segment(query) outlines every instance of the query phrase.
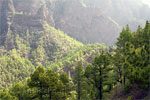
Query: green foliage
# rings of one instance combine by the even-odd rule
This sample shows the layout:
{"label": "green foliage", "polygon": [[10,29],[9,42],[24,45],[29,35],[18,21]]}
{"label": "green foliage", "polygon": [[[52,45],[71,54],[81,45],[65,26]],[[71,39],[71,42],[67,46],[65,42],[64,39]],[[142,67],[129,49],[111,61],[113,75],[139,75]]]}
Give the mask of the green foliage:
{"label": "green foliage", "polygon": [[[5,90],[0,92],[0,100],[25,100],[29,99],[40,100],[57,100],[61,99],[66,100],[83,99],[90,100],[99,99],[101,100],[105,98],[104,95],[108,93],[115,87],[119,84],[123,85],[126,92],[129,92],[132,86],[136,86],[137,88],[141,88],[147,90],[150,88],[149,84],[150,84],[149,78],[150,74],[150,24],[147,20],[146,25],[143,29],[139,26],[136,32],[131,32],[131,31],[128,25],[122,31],[116,42],[117,48],[110,47],[112,48],[108,51],[104,44],[83,44],[68,36],[64,33],[49,26],[45,21],[43,26],[43,30],[39,32],[31,32],[27,29],[26,33],[14,34],[10,31],[9,31],[4,40],[0,46],[0,89],[5,88],[9,88],[9,90]],[[40,66],[37,67],[35,71],[35,66]],[[27,83],[25,79],[28,77],[27,81]],[[73,78],[73,83],[71,79],[71,78]]]}
{"label": "green foliage", "polygon": [[26,58],[21,57],[21,55],[14,49],[10,51],[6,54],[1,57],[0,58],[0,83],[1,81],[0,85],[3,87],[6,87],[11,85],[12,84],[16,84],[14,83],[21,81],[19,80],[23,80],[30,75],[30,71],[31,73],[34,69],[34,67],[30,61]]}
{"label": "green foliage", "polygon": [[30,87],[26,84],[17,83],[17,84],[12,87],[9,92],[10,94],[19,100],[28,100],[34,97],[35,93],[35,91],[29,88]]}
{"label": "green foliage", "polygon": [[94,99],[94,94],[92,90],[93,86],[94,85],[90,83],[88,79],[88,78],[85,77],[85,72],[83,66],[81,62],[78,62],[75,69],[74,82],[75,89],[77,93],[76,96],[77,94],[76,98],[77,96],[77,100],[83,100],[84,99],[89,100]]}
{"label": "green foliage", "polygon": [[81,62],[79,62],[76,67],[75,70],[75,77],[74,75],[75,79],[74,77],[74,83],[76,87],[77,95],[78,100],[80,100],[82,98],[82,94],[81,96],[83,89],[83,82],[82,84],[83,80],[83,73],[84,75],[83,69],[83,65],[82,67]]}
{"label": "green foliage", "polygon": [[112,71],[111,73],[112,69],[112,66],[110,64],[110,55],[107,53],[102,52],[100,55],[101,56],[96,57],[93,62],[93,67],[94,65],[93,70],[96,72],[94,73],[95,79],[94,77],[95,84],[94,82],[95,87],[98,91],[98,93],[96,95],[97,99],[101,99],[100,100],[103,98],[103,92],[105,92],[110,91],[112,87],[112,83],[113,81],[110,76],[112,76]]}
{"label": "green foliage", "polygon": [[[130,84],[135,84],[139,87],[144,89],[148,89],[149,87],[148,83],[149,85],[150,67],[150,59],[149,61],[150,55],[149,56],[150,46],[150,24],[147,20],[145,28],[143,30],[139,25],[137,32],[134,32],[132,35],[128,28],[125,30],[123,29],[122,33],[121,33],[117,43],[118,47],[114,56],[114,61],[116,60],[116,62],[114,64],[115,67],[113,68],[120,70],[120,76],[119,78],[123,81],[125,86],[127,80],[130,80],[128,81],[132,83]],[[118,58],[120,59],[117,60],[117,58]],[[120,66],[122,67],[119,67]],[[122,77],[124,78],[121,78]]]}
{"label": "green foliage", "polygon": [[9,92],[5,91],[2,91],[0,94],[0,100],[19,100],[14,96],[12,96]]}
{"label": "green foliage", "polygon": [[[53,68],[53,65],[55,69],[57,65],[59,69],[59,67],[61,67],[65,69],[65,67],[70,67],[68,68],[74,69],[71,67],[74,67],[74,63],[78,62],[78,60],[80,60],[86,65],[87,65],[92,62],[93,58],[96,56],[97,56],[98,53],[99,55],[102,50],[107,50],[106,46],[101,44],[86,44],[86,45],[76,48],[72,50],[70,50],[62,55],[63,56],[59,58],[61,59],[56,60],[54,63],[50,63],[51,68]],[[68,70],[65,70],[65,72],[68,72]]]}
{"label": "green foliage", "polygon": [[128,96],[127,100],[132,100],[132,97],[130,96]]}
{"label": "green foliage", "polygon": [[125,30],[124,27],[121,33],[120,32],[120,37],[116,40],[118,40],[116,43],[117,47],[120,48],[124,48],[126,40],[127,41],[131,41],[132,36],[131,33],[129,26],[127,25]]}
{"label": "green foliage", "polygon": [[28,100],[32,99],[37,100],[48,100],[61,99],[65,99],[70,98],[71,92],[71,85],[70,81],[66,73],[59,74],[51,70],[44,70],[44,68],[40,66],[35,70],[33,74],[31,74],[27,81],[28,82],[24,84],[18,83],[11,88],[10,87],[9,91],[4,91],[0,92],[0,99],[5,100]]}
{"label": "green foliage", "polygon": [[6,87],[8,87],[18,82],[23,80],[28,77],[29,77],[30,73],[34,71],[36,65],[37,66],[43,66],[48,69],[50,68],[51,69],[55,71],[61,71],[63,70],[68,73],[70,71],[72,74],[73,67],[71,69],[67,70],[66,71],[67,67],[69,67],[74,66],[74,65],[78,59],[83,59],[81,60],[85,63],[84,64],[92,62],[92,58],[104,48],[105,50],[105,46],[98,44],[89,44],[85,45],[79,42],[72,38],[71,38],[61,31],[49,26],[49,25],[45,23],[44,25],[44,29],[42,31],[36,32],[29,32],[31,31],[27,29],[25,33],[12,33],[10,30],[8,33],[5,40],[0,46],[0,74],[0,89]]}
{"label": "green foliage", "polygon": [[111,55],[102,51],[100,55],[100,56],[95,57],[95,59],[93,61],[92,66],[91,64],[86,67],[84,71],[84,69],[83,65],[79,61],[75,69],[74,81],[75,89],[77,93],[77,99],[80,100],[87,99],[85,100],[98,99],[103,99],[103,93],[109,92],[112,88],[112,85],[114,81],[113,77],[112,79],[113,74],[112,67],[110,61],[111,63],[110,57],[111,59]]}

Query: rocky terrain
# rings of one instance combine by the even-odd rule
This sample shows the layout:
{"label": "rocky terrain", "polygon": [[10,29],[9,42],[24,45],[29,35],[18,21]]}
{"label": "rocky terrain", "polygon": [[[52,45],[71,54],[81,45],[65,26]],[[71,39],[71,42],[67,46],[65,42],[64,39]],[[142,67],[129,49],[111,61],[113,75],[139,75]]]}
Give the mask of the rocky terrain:
{"label": "rocky terrain", "polygon": [[[46,91],[53,88],[53,81],[53,77],[58,75],[65,71],[67,75],[59,81],[63,82],[55,86],[54,87],[62,88],[64,92],[63,84],[67,86],[67,88],[71,81],[71,84],[75,90],[70,89],[69,98],[66,100],[76,100],[77,94],[76,82],[72,81],[76,78],[76,73],[81,74],[80,80],[82,80],[83,88],[83,98],[86,97],[86,100],[92,100],[103,96],[113,100],[138,99],[144,98],[148,100],[150,97],[148,94],[150,92],[145,90],[149,88],[149,81],[148,81],[150,69],[149,62],[149,39],[150,25],[149,21],[150,15],[150,7],[145,0],[120,0],[0,0],[0,100],[19,100],[21,96],[27,100],[41,97],[36,94],[26,94],[28,90],[33,89],[41,91],[41,89],[45,89]],[[126,24],[130,24],[120,33],[116,46],[109,46],[114,45],[121,30]],[[35,76],[34,80],[35,84],[28,84],[32,79],[32,75]],[[145,26],[142,24],[146,21],[145,27],[143,30],[140,26],[137,28],[138,25]],[[66,80],[66,76],[68,76],[66,85],[62,80]],[[45,98],[49,97],[48,94],[43,93]],[[48,70],[54,70],[50,72],[57,74],[49,74]],[[102,91],[101,96],[96,96]],[[57,76],[54,80],[61,78]],[[33,75],[34,71],[38,74]],[[130,30],[139,30],[134,32]],[[84,70],[77,68],[82,68],[82,64]],[[18,82],[23,85],[17,85]],[[55,91],[56,97],[58,97],[57,93]],[[71,95],[73,99],[69,99]],[[144,91],[139,88],[145,89]],[[36,69],[41,68],[36,71]],[[110,95],[107,93],[110,92]],[[48,99],[40,99],[44,100]]]}
{"label": "rocky terrain", "polygon": [[[27,29],[31,32],[37,32],[41,30],[42,29],[42,25],[44,21],[46,22],[53,27],[54,27],[63,31],[70,36],[84,43],[104,43],[107,45],[111,45],[115,43],[116,38],[117,38],[122,27],[126,25],[128,23],[134,31],[135,28],[136,30],[137,25],[139,25],[143,26],[143,23],[148,19],[150,15],[149,14],[150,9],[147,4],[143,4],[138,1],[133,5],[132,6],[130,0],[124,1],[126,0],[104,0],[93,0],[95,1],[89,0],[29,0],[31,1],[25,0],[1,0],[0,3],[0,33],[1,33],[0,37],[4,37],[7,33],[8,31],[12,31],[15,33],[25,33]],[[1,44],[4,40],[4,38],[1,40]],[[131,2],[135,2],[135,0],[134,0]]]}
{"label": "rocky terrain", "polygon": [[[99,10],[92,9],[83,7],[80,2],[74,1],[59,1],[53,2],[46,0],[43,2],[39,0],[38,1],[32,0],[29,2],[30,1],[11,0],[2,0],[1,3],[2,4],[0,7],[1,11],[0,16],[0,29],[1,37],[4,37],[7,33],[8,31],[12,31],[15,33],[25,33],[27,29],[31,32],[36,32],[41,30],[42,28],[42,22],[45,21],[50,25],[56,28],[61,30],[80,41],[85,42],[83,43],[94,42],[105,43],[109,44],[113,43],[113,42],[118,35],[119,30],[119,26],[116,24],[109,18],[99,13]],[[108,31],[108,25],[110,29]]]}

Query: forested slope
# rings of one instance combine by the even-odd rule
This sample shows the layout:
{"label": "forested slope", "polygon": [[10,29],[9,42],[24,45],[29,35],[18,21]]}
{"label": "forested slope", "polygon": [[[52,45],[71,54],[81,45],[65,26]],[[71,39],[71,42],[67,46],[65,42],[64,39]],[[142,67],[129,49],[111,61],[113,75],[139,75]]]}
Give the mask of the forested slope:
{"label": "forested slope", "polygon": [[[95,46],[94,53],[96,54],[102,46],[93,44],[85,46],[85,45],[78,41],[70,37],[63,32],[54,28],[53,15],[51,12],[53,3],[49,0],[38,0],[25,1],[15,0],[2,0],[0,6],[0,57],[1,61],[0,62],[1,68],[0,72],[1,74],[0,78],[1,80],[0,84],[1,88],[8,86],[14,83],[24,79],[29,76],[30,73],[37,67],[42,65],[46,68],[50,68],[56,71],[61,71],[64,67],[73,65],[75,60],[80,56],[80,59],[88,59],[89,55],[91,55],[91,51],[89,49],[94,48],[91,46]],[[83,62],[91,62],[90,60],[86,60]],[[38,6],[33,6],[36,5]],[[86,50],[87,47],[88,49]],[[80,51],[81,53],[78,52]],[[79,55],[82,54],[81,56]],[[70,57],[72,56],[73,58]]]}
{"label": "forested slope", "polygon": [[98,53],[104,48],[106,47],[99,44],[93,44],[85,45],[79,42],[72,38],[71,38],[61,31],[54,28],[50,26],[45,22],[43,25],[43,32],[42,30],[38,32],[31,32],[28,30],[24,33],[15,33],[11,31],[8,32],[3,42],[3,45],[0,46],[0,65],[1,73],[0,77],[1,81],[0,84],[1,88],[8,86],[21,80],[23,80],[27,77],[34,71],[36,67],[41,66],[45,66],[45,68],[49,68],[54,70],[57,71],[61,71],[65,70],[65,67],[70,67],[69,71],[71,71],[73,67],[71,68],[71,66],[75,64],[75,62],[79,59],[83,59],[84,64],[92,62],[90,61],[92,60],[88,60],[88,58],[93,57]]}
{"label": "forested slope", "polygon": [[[37,67],[35,71],[24,81],[18,83],[9,88],[7,88],[0,92],[0,99],[5,100],[29,100],[27,99],[36,100],[62,100],[60,99],[69,100],[148,100],[150,96],[149,94],[150,92],[150,60],[150,23],[147,21],[144,28],[138,27],[136,32],[131,31],[128,25],[124,28],[122,30],[118,39],[117,38],[116,47],[118,48],[110,48],[109,51],[105,49],[103,45],[96,44],[94,45],[90,44],[80,47],[78,47],[69,51],[63,55],[64,59],[62,58],[55,63],[57,66],[66,65],[57,72],[54,71],[49,68],[45,68],[42,66]],[[85,65],[85,61],[87,57],[91,63]],[[93,58],[90,54],[98,56]],[[89,57],[85,55],[91,56]],[[66,63],[64,62],[69,61]]]}

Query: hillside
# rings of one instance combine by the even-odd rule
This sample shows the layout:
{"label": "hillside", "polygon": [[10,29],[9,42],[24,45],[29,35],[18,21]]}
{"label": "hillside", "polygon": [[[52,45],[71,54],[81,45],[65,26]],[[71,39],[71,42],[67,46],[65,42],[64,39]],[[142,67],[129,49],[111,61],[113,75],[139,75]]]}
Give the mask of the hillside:
{"label": "hillside", "polygon": [[[69,51],[80,47],[81,49],[83,46],[83,44],[79,42],[72,38],[71,38],[61,31],[57,30],[49,25],[53,24],[47,20],[45,14],[45,5],[42,6],[38,9],[34,8],[33,4],[34,6],[35,1],[31,1],[31,8],[25,9],[27,8],[20,8],[21,3],[22,4],[27,4],[30,2],[26,1],[17,1],[9,0],[5,0],[1,2],[0,24],[0,60],[1,58],[0,67],[1,76],[0,88],[3,88],[11,85],[24,79],[29,76],[31,72],[33,72],[36,67],[41,65],[46,67],[47,68],[51,68],[56,70],[57,71],[58,70],[57,66],[51,67],[49,65],[53,63],[64,56],[64,52],[65,53]],[[38,13],[33,13],[36,9]]]}
{"label": "hillside", "polygon": [[[34,67],[33,67],[28,59],[22,58],[16,52],[16,50],[11,50],[8,54],[4,56],[0,59],[3,66],[1,66],[3,71],[1,79],[3,83],[1,87],[5,87],[5,84],[11,83],[11,80],[19,82],[14,84],[7,88],[2,89],[0,92],[0,99],[3,100],[63,100],[124,100],[149,100],[150,96],[150,87],[149,83],[150,69],[150,57],[149,52],[150,47],[149,43],[150,37],[150,24],[147,20],[144,28],[138,27],[136,32],[132,32],[127,24],[126,28],[123,28],[118,39],[116,43],[117,48],[112,47],[108,50],[103,44],[90,44],[84,45],[79,42],[79,46],[73,45],[77,47],[68,50],[56,59],[48,66],[39,66],[32,72],[28,78],[25,77],[29,75],[27,72],[32,71]],[[46,32],[50,31],[51,34],[47,32],[57,40],[54,35],[56,32],[61,41],[60,34],[64,35],[63,33],[51,27],[44,23],[44,28]],[[67,37],[64,39],[68,41],[72,39],[67,36]],[[11,70],[10,66],[14,66],[14,70]],[[43,57],[35,57],[38,59]],[[18,73],[21,71],[26,73]],[[19,80],[13,80],[17,78]],[[36,53],[39,55],[41,53]],[[25,69],[27,66],[27,71]],[[14,75],[14,78],[11,76]],[[77,41],[73,41],[77,43]]]}
{"label": "hillside", "polygon": [[[58,99],[69,100],[84,99],[88,100],[103,99],[145,99],[149,98],[149,78],[150,74],[149,57],[150,24],[147,20],[144,28],[141,27],[149,17],[150,8],[146,1],[136,0],[131,1],[131,0],[76,0],[0,0],[0,100],[24,100],[28,99],[39,100],[47,100]],[[120,86],[119,91],[121,92],[116,96],[115,94],[118,86]],[[115,45],[117,48],[112,47],[108,48],[108,46]],[[126,28],[120,29],[126,25]],[[142,25],[138,27],[138,29],[136,25]],[[118,35],[121,30],[120,36]],[[137,30],[134,32],[131,30]]]}
{"label": "hillside", "polygon": [[[70,36],[76,38],[76,39],[85,43],[103,43],[110,44],[114,43],[115,40],[118,35],[120,28],[115,22],[115,21],[108,17],[100,13],[98,9],[96,10],[93,8],[87,8],[83,7],[81,3],[77,1],[69,1],[71,0],[61,1],[62,0],[55,1],[43,0],[45,1],[37,0],[39,1],[34,0],[30,1],[10,0],[3,0],[1,1],[0,10],[1,10],[0,15],[0,27],[1,33],[3,33],[9,30],[10,29],[16,32],[16,33],[20,33],[25,32],[28,28],[30,31],[37,32],[41,30],[42,30],[42,21],[46,21],[48,24],[54,27],[63,31]],[[107,26],[109,26],[110,30],[107,30]]]}
{"label": "hillside", "polygon": [[[100,0],[46,0],[29,0],[31,1],[23,0],[25,1],[19,0],[1,0],[0,7],[0,23],[1,29],[0,27],[1,33],[2,33],[10,29],[16,32],[16,33],[20,33],[24,32],[28,29],[33,32],[37,32],[41,30],[42,22],[42,21],[46,21],[50,26],[54,27],[63,31],[70,36],[81,42],[86,43],[105,43],[106,45],[110,45],[115,44],[116,38],[118,37],[122,27],[123,27],[128,23],[131,28],[131,29],[135,31],[137,26],[139,25],[144,26],[144,23],[150,16],[149,14],[150,10],[149,6],[140,0],[131,0],[133,1],[127,0],[104,0],[106,1]],[[9,21],[9,25],[7,24]]]}
{"label": "hillside", "polygon": [[[29,76],[30,73],[34,71],[34,69],[38,66],[45,66],[46,68],[50,68],[56,71],[61,69],[62,68],[69,67],[75,64],[75,60],[79,58],[84,60],[85,63],[91,62],[91,60],[86,60],[89,57],[93,57],[96,53],[100,52],[103,47],[105,50],[105,46],[104,46],[93,44],[85,46],[81,43],[72,38],[71,38],[61,31],[55,29],[55,28],[51,27],[45,22],[43,22],[43,32],[42,30],[38,32],[34,33],[30,33],[28,29],[25,33],[15,33],[11,31],[9,31],[5,37],[3,44],[2,43],[0,47],[1,49],[0,55],[1,63],[0,61],[1,69],[1,88],[17,82],[24,79]],[[94,47],[95,47],[92,51],[88,50],[93,48]],[[69,70],[68,71],[72,71],[72,68]],[[69,66],[68,62],[69,63],[71,64]]]}
{"label": "hillside", "polygon": [[[100,9],[88,7],[84,7],[81,2],[73,0],[67,0],[63,1],[59,0],[55,3],[54,13],[55,27],[62,30],[70,36],[74,37],[78,40],[83,42],[84,43],[105,43],[106,45],[110,45],[114,43],[115,43],[116,38],[119,36],[119,32],[121,28],[111,17],[104,15],[102,11]],[[109,31],[108,29],[109,26]]]}
{"label": "hillside", "polygon": [[[38,66],[45,66],[45,68],[50,68],[56,71],[60,70],[65,71],[65,67],[69,67],[75,64],[74,61],[79,58],[84,60],[85,59],[85,63],[91,62],[91,60],[86,60],[89,57],[94,57],[94,53],[96,56],[96,53],[100,52],[103,47],[105,48],[106,47],[100,45],[94,44],[88,45],[86,46],[80,42],[70,37],[63,32],[59,30],[57,30],[48,24],[48,21],[42,17],[34,16],[19,12],[15,11],[14,15],[12,9],[16,9],[12,6],[11,7],[12,1],[7,0],[10,2],[8,2],[4,1],[7,8],[6,12],[3,12],[1,18],[2,20],[0,30],[1,28],[0,41],[0,55],[1,63],[0,61],[1,75],[1,79],[0,88],[3,88],[14,84],[28,77],[33,70]],[[38,12],[43,12],[43,17],[44,15],[44,8],[40,8]],[[88,50],[91,49],[95,47],[92,52]],[[29,20],[23,21],[24,18]],[[71,71],[72,69],[71,67],[71,69],[66,71]],[[6,18],[7,16],[7,20],[3,20]],[[8,19],[11,18],[13,19]],[[82,54],[83,56],[80,55]]]}
{"label": "hillside", "polygon": [[144,27],[145,20],[148,20],[150,16],[149,14],[150,12],[150,8],[148,2],[145,1],[147,0],[82,0],[87,6],[92,7],[99,9],[106,15],[112,18],[115,22],[119,24],[119,26],[123,27],[128,23],[131,28],[131,29],[135,31],[137,26],[140,25]]}

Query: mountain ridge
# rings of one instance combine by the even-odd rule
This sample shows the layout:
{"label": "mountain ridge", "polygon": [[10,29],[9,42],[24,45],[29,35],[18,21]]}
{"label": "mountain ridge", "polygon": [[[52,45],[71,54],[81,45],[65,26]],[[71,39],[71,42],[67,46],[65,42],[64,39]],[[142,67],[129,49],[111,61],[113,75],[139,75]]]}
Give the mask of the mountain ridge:
{"label": "mountain ridge", "polygon": [[[81,59],[85,65],[91,63],[91,59],[101,52],[103,50],[107,50],[107,46],[100,44],[93,44],[96,43],[104,43],[108,45],[114,44],[118,35],[119,29],[121,28],[119,24],[113,19],[107,15],[103,14],[99,9],[95,8],[86,7],[85,5],[80,2],[75,0],[71,1],[66,0],[66,1],[36,0],[27,1],[13,0],[1,0],[0,3],[0,58],[2,59],[1,66],[3,72],[6,72],[0,77],[4,77],[0,86],[4,87],[9,86],[12,81],[13,80],[17,79],[15,72],[16,69],[18,73],[17,75],[23,75],[16,82],[23,79],[29,75],[37,66],[43,66],[46,68],[50,68],[56,71],[61,70],[68,72],[75,69],[71,67],[77,63],[73,63]],[[26,73],[27,74],[18,71],[22,69],[20,65],[23,65],[23,69],[26,72],[25,68],[31,66],[31,70]],[[13,55],[18,55],[19,57],[17,60]],[[7,77],[10,75],[12,77],[10,78]],[[27,65],[23,63],[28,62]],[[80,39],[83,43],[79,42]],[[11,72],[9,75],[6,74]],[[70,36],[75,37],[71,38]],[[11,62],[11,64],[8,63]]]}
{"label": "mountain ridge", "polygon": [[[81,3],[76,1],[57,1],[53,2],[48,0],[42,1],[44,2],[43,4],[41,0],[37,1],[31,1],[29,7],[25,8],[23,5],[23,3],[26,7],[29,3],[28,1],[8,0],[4,1],[6,2],[3,1],[2,7],[0,16],[1,20],[0,26],[1,33],[5,33],[5,31],[10,30],[18,33],[25,32],[28,28],[29,30],[34,32],[42,30],[42,22],[45,21],[50,25],[54,27],[63,31],[70,36],[75,38],[80,41],[86,43],[104,43],[109,45],[110,44],[114,43],[115,39],[119,34],[116,34],[120,28],[111,20],[107,17],[100,14],[98,14],[98,10],[90,9],[92,8],[87,8],[83,7]],[[111,32],[106,29],[106,28],[109,24]],[[10,17],[7,13],[11,14]],[[87,17],[89,19],[84,19]],[[75,15],[74,11],[75,12],[77,13]],[[3,9],[7,9],[6,11]],[[106,40],[104,38],[105,36]],[[107,41],[110,40],[110,42]],[[7,2],[6,4],[4,3]],[[99,37],[101,38],[96,38]]]}
{"label": "mountain ridge", "polygon": [[[42,28],[39,32],[35,32],[29,30],[25,30],[27,31],[23,33],[16,33],[12,31],[8,31],[5,35],[5,39],[3,43],[1,42],[2,43],[0,47],[0,60],[1,58],[0,67],[0,74],[1,72],[0,81],[0,89],[12,86],[14,84],[23,80],[28,77],[34,71],[36,67],[40,66],[44,66],[47,69],[51,69],[55,71],[64,71],[74,73],[71,71],[75,68],[73,67],[72,67],[78,59],[82,59],[84,64],[92,63],[91,62],[91,60],[85,60],[95,56],[96,56],[96,54],[101,52],[102,49],[106,49],[105,46],[98,44],[85,45],[82,43],[70,37],[63,32],[59,30],[57,30],[53,27],[49,26],[49,24],[45,22],[42,22]],[[69,70],[65,69],[69,68]]]}

